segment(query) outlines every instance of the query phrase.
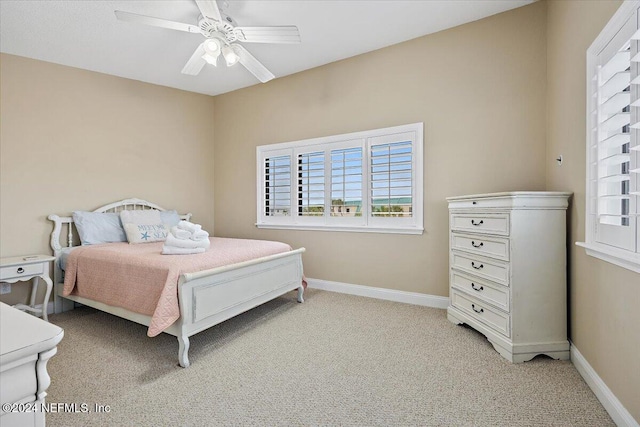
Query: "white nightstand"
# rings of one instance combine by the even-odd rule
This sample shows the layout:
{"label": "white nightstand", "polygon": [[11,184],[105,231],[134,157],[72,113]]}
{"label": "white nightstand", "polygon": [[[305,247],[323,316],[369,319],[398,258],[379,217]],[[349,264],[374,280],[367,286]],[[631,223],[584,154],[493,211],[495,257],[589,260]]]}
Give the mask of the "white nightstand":
{"label": "white nightstand", "polygon": [[[0,258],[0,282],[13,283],[20,281],[32,281],[32,288],[30,298],[30,305],[20,304],[13,306],[20,310],[30,312],[48,321],[47,310],[47,306],[52,290],[52,283],[49,272],[49,265],[51,261],[55,260],[55,257],[46,255],[33,255],[29,256]],[[35,307],[35,301],[39,279],[41,279],[45,282],[47,287],[43,303],[41,309]]]}

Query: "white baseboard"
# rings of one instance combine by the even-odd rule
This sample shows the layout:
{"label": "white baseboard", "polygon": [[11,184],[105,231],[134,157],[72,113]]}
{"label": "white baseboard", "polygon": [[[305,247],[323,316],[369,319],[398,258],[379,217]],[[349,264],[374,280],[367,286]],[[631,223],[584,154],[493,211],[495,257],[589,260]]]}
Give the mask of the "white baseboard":
{"label": "white baseboard", "polygon": [[640,427],[638,423],[617,398],[578,350],[572,342],[570,353],[572,362],[580,374],[609,414],[618,427]]}
{"label": "white baseboard", "polygon": [[323,280],[319,279],[307,278],[308,287],[310,288],[373,298],[436,308],[446,309],[449,304],[449,298],[445,297],[419,293],[395,290],[337,282]]}

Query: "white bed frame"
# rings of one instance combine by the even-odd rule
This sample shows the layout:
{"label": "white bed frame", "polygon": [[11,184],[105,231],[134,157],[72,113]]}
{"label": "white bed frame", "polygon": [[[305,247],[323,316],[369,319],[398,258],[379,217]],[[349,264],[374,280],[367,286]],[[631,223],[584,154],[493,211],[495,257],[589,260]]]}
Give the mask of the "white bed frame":
{"label": "white bed frame", "polygon": [[[188,357],[189,337],[259,305],[274,299],[292,290],[298,289],[297,301],[302,303],[304,289],[302,285],[303,276],[302,255],[305,249],[301,248],[296,250],[222,267],[181,275],[178,284],[178,295],[181,317],[164,332],[177,337],[179,344],[179,365],[185,368],[190,365]],[[54,214],[47,217],[54,223],[50,244],[56,258],[54,265],[54,308],[56,313],[73,309],[74,301],[123,318],[149,326],[151,317],[89,299],[72,295],[62,298],[63,284],[63,274],[58,263],[63,247],[60,241],[63,228],[67,228],[66,247],[74,246],[72,217],[62,217]],[[140,199],[127,199],[100,207],[92,212],[119,212],[123,210],[145,210],[150,209],[165,211],[159,206]],[[185,220],[190,220],[191,213],[180,216]]]}

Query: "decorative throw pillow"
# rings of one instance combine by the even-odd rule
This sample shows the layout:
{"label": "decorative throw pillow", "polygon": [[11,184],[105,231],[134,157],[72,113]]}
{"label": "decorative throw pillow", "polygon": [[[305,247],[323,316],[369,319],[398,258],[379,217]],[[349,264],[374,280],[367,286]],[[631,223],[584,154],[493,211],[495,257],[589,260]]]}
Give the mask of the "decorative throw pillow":
{"label": "decorative throw pillow", "polygon": [[114,213],[75,211],[72,215],[82,245],[88,245],[128,241],[123,228],[119,214]]}
{"label": "decorative throw pillow", "polygon": [[177,226],[181,219],[179,215],[176,210],[173,210],[169,211],[160,211],[160,216],[162,221],[169,229],[174,226]]}
{"label": "decorative throw pillow", "polygon": [[169,231],[169,227],[163,223],[160,212],[155,210],[142,210],[138,211],[124,211],[120,212],[120,216],[128,242],[131,244],[165,241]]}

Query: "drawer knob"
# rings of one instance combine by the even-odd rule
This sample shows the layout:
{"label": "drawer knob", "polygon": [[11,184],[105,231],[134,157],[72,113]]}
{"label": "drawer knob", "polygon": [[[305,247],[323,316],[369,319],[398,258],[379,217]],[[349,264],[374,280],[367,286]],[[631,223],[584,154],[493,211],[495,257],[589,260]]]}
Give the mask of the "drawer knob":
{"label": "drawer knob", "polygon": [[471,243],[474,248],[478,248],[483,247],[483,242],[481,242],[478,244],[475,243],[475,241],[472,241]]}
{"label": "drawer knob", "polygon": [[475,304],[472,304],[472,308],[474,312],[479,313],[483,313],[484,311],[483,307],[482,309],[481,307],[478,311],[475,307]]}
{"label": "drawer knob", "polygon": [[485,266],[482,264],[481,263],[478,267],[472,260],[471,265],[473,268],[478,270],[483,268]]}
{"label": "drawer knob", "polygon": [[18,266],[17,273],[20,274],[24,273],[24,269],[25,268],[19,267]]}
{"label": "drawer knob", "polygon": [[473,290],[478,291],[478,292],[483,291],[483,287],[484,286],[476,287],[474,283],[471,283],[471,286]]}
{"label": "drawer knob", "polygon": [[483,220],[481,220],[478,222],[477,222],[473,219],[471,219],[471,224],[474,226],[478,226],[483,224]]}

